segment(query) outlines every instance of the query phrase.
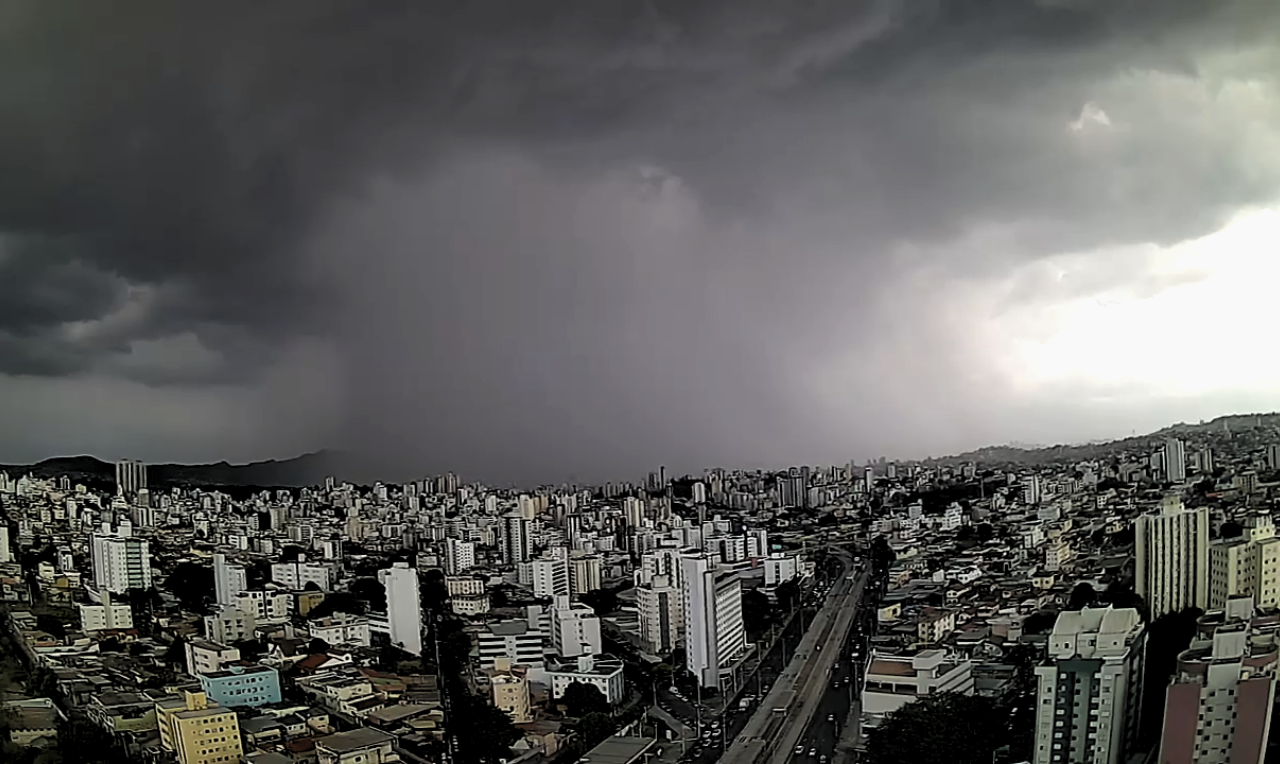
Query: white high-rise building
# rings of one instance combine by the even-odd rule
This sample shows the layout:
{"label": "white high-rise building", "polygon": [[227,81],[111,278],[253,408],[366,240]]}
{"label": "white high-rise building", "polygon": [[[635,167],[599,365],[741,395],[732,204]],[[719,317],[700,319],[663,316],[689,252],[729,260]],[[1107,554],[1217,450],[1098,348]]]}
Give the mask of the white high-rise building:
{"label": "white high-rise building", "polygon": [[101,532],[91,536],[90,553],[95,583],[98,589],[117,594],[124,593],[131,589],[149,589],[152,585],[152,573],[148,541],[131,536],[131,527],[122,523],[118,532],[112,533],[109,525],[104,525]]}
{"label": "white high-rise building", "polygon": [[1208,508],[1186,509],[1177,496],[1166,496],[1158,512],[1141,516],[1135,522],[1136,558],[1135,592],[1149,604],[1151,618],[1193,607],[1203,610],[1208,606],[1209,581]]}
{"label": "white high-rise building", "polygon": [[1036,668],[1037,690],[1034,764],[1123,764],[1133,751],[1141,709],[1146,643],[1145,628],[1136,609],[1090,608],[1060,613],[1048,641],[1048,662]]}
{"label": "white high-rise building", "polygon": [[501,536],[500,540],[503,564],[510,566],[515,566],[530,559],[532,555],[529,535],[529,521],[518,513],[510,513],[502,517],[500,528]]}
{"label": "white high-rise building", "polygon": [[648,584],[636,588],[640,635],[642,648],[651,656],[665,656],[671,653],[679,644],[683,636],[684,617],[682,592],[672,584],[669,576],[657,576]]}
{"label": "white high-rise building", "polygon": [[1209,561],[1209,610],[1223,610],[1231,597],[1248,596],[1259,606],[1269,609],[1280,607],[1280,539],[1276,535],[1274,524],[1269,514],[1261,513],[1249,518],[1243,535],[1237,538],[1219,540],[1210,544]]}
{"label": "white high-rise building", "polygon": [[568,562],[564,554],[564,548],[551,550],[544,556],[526,563],[529,567],[528,577],[535,598],[552,598],[570,595],[570,582]]}
{"label": "white high-rise building", "polygon": [[419,583],[417,570],[406,563],[394,563],[392,568],[380,570],[378,574],[379,581],[386,588],[387,604],[387,622],[391,643],[414,655],[422,655],[422,622]]}
{"label": "white high-rise building", "polygon": [[601,560],[598,555],[589,555],[579,552],[575,552],[570,555],[569,566],[570,590],[572,594],[579,595],[603,588]]}
{"label": "white high-rise building", "polygon": [[721,689],[734,663],[746,650],[746,637],[741,608],[741,582],[732,570],[717,570],[714,555],[697,552],[687,552],[681,558],[687,669],[696,676],[703,687]]}
{"label": "white high-rise building", "polygon": [[237,605],[239,595],[248,589],[246,571],[243,566],[228,562],[225,554],[216,553],[211,556],[214,575],[215,593],[216,604],[221,607],[228,607]]}
{"label": "white high-rise building", "polygon": [[648,584],[655,576],[668,576],[674,587],[681,588],[681,554],[679,550],[672,548],[658,548],[645,553],[641,558],[641,562],[635,574],[636,585]]}
{"label": "white high-rise building", "polygon": [[1022,481],[1023,489],[1023,502],[1028,505],[1034,506],[1039,504],[1042,498],[1042,489],[1040,475],[1031,474],[1023,477]]}
{"label": "white high-rise building", "polygon": [[564,660],[584,655],[601,655],[602,645],[599,619],[592,608],[578,603],[572,603],[567,595],[556,597],[548,613],[551,633],[551,647],[554,653]]}
{"label": "white high-rise building", "polygon": [[333,580],[331,568],[325,564],[314,562],[309,562],[301,558],[294,562],[276,563],[271,566],[271,580],[293,590],[300,590],[312,583],[322,591],[327,592],[332,590]]}
{"label": "white high-rise building", "polygon": [[643,525],[644,517],[644,504],[641,499],[634,497],[627,497],[623,499],[622,505],[624,521],[629,528],[636,528]]}
{"label": "white high-rise building", "polygon": [[766,586],[773,587],[796,578],[799,572],[799,559],[797,555],[782,553],[772,553],[764,562],[765,571],[764,580]]}
{"label": "white high-rise building", "polygon": [[95,632],[110,630],[127,630],[133,628],[133,623],[131,607],[127,604],[118,604],[113,602],[109,592],[103,592],[100,604],[79,604],[82,631]]}
{"label": "white high-rise building", "polygon": [[1185,482],[1186,476],[1186,462],[1185,445],[1182,440],[1175,438],[1168,438],[1164,444],[1162,461],[1165,473],[1165,478],[1167,482],[1178,484]]}
{"label": "white high-rise building", "polygon": [[148,487],[147,480],[147,468],[145,464],[139,461],[123,460],[116,463],[115,468],[117,493],[122,495],[131,496]]}
{"label": "white high-rise building", "polygon": [[12,562],[13,558],[10,545],[9,532],[8,526],[0,522],[0,563],[5,563]]}
{"label": "white high-rise building", "polygon": [[1275,693],[1277,667],[1280,657],[1274,625],[1255,617],[1253,600],[1246,597],[1229,599],[1226,609],[1208,613],[1200,619],[1197,638],[1178,656],[1175,674],[1165,693],[1163,732],[1158,761],[1162,764],[1264,764]]}
{"label": "white high-rise building", "polygon": [[444,560],[445,574],[453,576],[460,575],[475,566],[475,542],[466,541],[451,537],[446,539]]}

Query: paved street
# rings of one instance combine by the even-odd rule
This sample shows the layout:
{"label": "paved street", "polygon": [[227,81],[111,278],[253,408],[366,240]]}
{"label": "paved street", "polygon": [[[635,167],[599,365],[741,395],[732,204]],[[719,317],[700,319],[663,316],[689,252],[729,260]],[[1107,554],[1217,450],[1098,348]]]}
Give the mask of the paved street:
{"label": "paved street", "polygon": [[[691,764],[715,764],[727,747],[741,732],[765,695],[790,661],[805,631],[811,623],[822,599],[807,594],[801,608],[754,671],[749,668],[742,688],[731,697],[703,703],[701,717],[702,728],[699,734],[685,745],[685,761]],[[678,698],[666,687],[659,692],[658,703],[661,709],[689,728],[697,729],[699,720],[694,698]],[[840,571],[840,565],[833,561],[829,567],[822,571],[821,585],[829,584],[827,577]],[[750,694],[755,698],[747,708],[739,709],[739,697]],[[722,701],[726,707],[721,711]]]}
{"label": "paved street", "polygon": [[857,718],[850,718],[850,711],[856,706],[863,679],[863,671],[868,639],[864,629],[860,630],[863,619],[859,619],[852,630],[829,680],[813,720],[801,738],[801,742],[793,752],[793,760],[809,764],[835,760],[839,742],[846,732],[845,725],[859,723]]}

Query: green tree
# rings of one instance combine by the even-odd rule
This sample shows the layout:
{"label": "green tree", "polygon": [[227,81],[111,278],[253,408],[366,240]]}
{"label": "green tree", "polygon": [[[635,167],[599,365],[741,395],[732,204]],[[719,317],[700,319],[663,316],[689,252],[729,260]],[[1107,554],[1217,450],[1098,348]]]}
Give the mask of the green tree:
{"label": "green tree", "polygon": [[1024,620],[1022,625],[1023,633],[1028,635],[1041,634],[1048,632],[1053,628],[1057,618],[1057,613],[1052,611],[1038,611],[1028,616]]}
{"label": "green tree", "polygon": [[316,605],[307,613],[307,617],[313,620],[326,618],[338,612],[347,613],[353,615],[364,615],[368,609],[365,603],[350,592],[342,591],[336,591],[331,593],[327,593],[322,601]]}
{"label": "green tree", "polygon": [[618,609],[619,603],[617,592],[608,588],[586,592],[580,596],[580,600],[585,604],[593,608],[597,616],[603,617],[612,613]]}
{"label": "green tree", "polygon": [[48,764],[126,764],[131,760],[123,749],[117,745],[109,734],[93,723],[83,720],[72,719],[59,725],[56,749],[57,757]]}
{"label": "green tree", "polygon": [[874,570],[880,574],[886,574],[896,560],[896,554],[890,546],[887,539],[883,536],[878,536],[871,542],[870,549],[870,554]]}
{"label": "green tree", "polygon": [[919,699],[888,715],[880,725],[872,731],[868,740],[866,761],[871,764],[989,764],[996,748],[1000,746],[1007,730],[996,703],[987,698],[949,693],[943,693]]}
{"label": "green tree", "polygon": [[176,597],[184,610],[196,613],[207,613],[208,603],[212,601],[214,589],[214,579],[212,567],[191,562],[182,562],[177,565],[165,581],[164,588]]}
{"label": "green tree", "polygon": [[449,597],[443,572],[437,569],[429,570],[423,577],[422,588],[422,597],[424,609],[431,613],[443,614]]}
{"label": "green tree", "polygon": [[387,606],[385,587],[376,578],[357,578],[351,585],[350,592],[353,596],[365,603],[369,610],[385,612]]}
{"label": "green tree", "polygon": [[608,713],[610,709],[609,702],[603,693],[594,686],[583,682],[575,681],[567,685],[560,701],[565,705],[569,715],[581,718],[591,714]]}
{"label": "green tree", "polygon": [[514,725],[506,713],[474,696],[464,695],[456,703],[449,719],[458,743],[458,759],[461,764],[496,764],[501,760],[511,757],[511,747],[520,739],[521,733]]}
{"label": "green tree", "polygon": [[1067,607],[1068,610],[1081,610],[1094,604],[1097,598],[1097,594],[1093,586],[1088,582],[1081,582],[1073,588]]}
{"label": "green tree", "polygon": [[775,590],[775,595],[779,607],[784,613],[788,613],[799,605],[801,596],[799,585],[793,580],[789,580],[778,584]]}
{"label": "green tree", "polygon": [[590,750],[610,737],[615,731],[615,722],[608,714],[594,713],[582,717],[575,729],[574,749],[580,755]]}
{"label": "green tree", "polygon": [[1187,649],[1195,635],[1197,619],[1203,614],[1199,609],[1191,608],[1180,612],[1165,614],[1148,625],[1143,704],[1139,728],[1139,744],[1153,744],[1160,734],[1167,686],[1176,668],[1178,654]]}
{"label": "green tree", "polygon": [[741,599],[741,608],[744,625],[749,635],[757,638],[768,629],[773,619],[773,607],[767,595],[757,589],[753,589],[743,592]]}

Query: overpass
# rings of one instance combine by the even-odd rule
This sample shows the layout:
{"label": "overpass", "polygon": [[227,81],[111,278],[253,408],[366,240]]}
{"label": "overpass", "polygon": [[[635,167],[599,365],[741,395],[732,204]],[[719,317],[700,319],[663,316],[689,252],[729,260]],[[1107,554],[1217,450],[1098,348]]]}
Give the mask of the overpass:
{"label": "overpass", "polygon": [[791,758],[791,751],[811,722],[826,687],[827,681],[857,611],[868,574],[866,569],[853,576],[851,560],[846,552],[837,548],[836,552],[844,568],[843,574],[828,593],[826,601],[804,636],[792,660],[776,681],[755,713],[720,760],[721,764],[783,764]]}

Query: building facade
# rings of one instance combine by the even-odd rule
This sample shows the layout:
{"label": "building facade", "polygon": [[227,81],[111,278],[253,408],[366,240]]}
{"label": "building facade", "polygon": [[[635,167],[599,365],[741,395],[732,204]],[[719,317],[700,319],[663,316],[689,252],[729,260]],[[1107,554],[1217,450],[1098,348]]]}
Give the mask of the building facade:
{"label": "building facade", "polygon": [[1122,764],[1133,751],[1141,707],[1146,645],[1146,630],[1136,609],[1088,608],[1060,613],[1049,638],[1047,663],[1036,668],[1037,684],[1035,747],[1034,764]]}
{"label": "building facade", "polygon": [[1175,675],[1166,692],[1164,718],[1159,757],[1159,764],[1262,764],[1265,758],[1275,693],[1277,661],[1277,631],[1280,627],[1280,616],[1256,617],[1252,598],[1244,597],[1229,599],[1224,610],[1209,613],[1199,619],[1197,639],[1179,656]]}
{"label": "building facade", "polygon": [[1209,597],[1209,517],[1207,508],[1186,509],[1177,496],[1169,496],[1163,500],[1158,512],[1141,516],[1135,522],[1136,561],[1135,590],[1148,604],[1152,618],[1193,607],[1207,609]]}

